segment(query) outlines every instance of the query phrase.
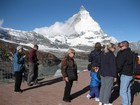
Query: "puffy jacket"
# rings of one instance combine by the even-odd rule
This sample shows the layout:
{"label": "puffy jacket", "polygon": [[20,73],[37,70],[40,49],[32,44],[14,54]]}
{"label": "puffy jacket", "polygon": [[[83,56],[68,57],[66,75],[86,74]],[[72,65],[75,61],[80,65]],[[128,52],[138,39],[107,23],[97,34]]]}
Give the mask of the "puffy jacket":
{"label": "puffy jacket", "polygon": [[78,79],[77,70],[77,65],[73,58],[68,57],[70,56],[65,56],[67,57],[64,57],[61,63],[61,72],[63,76],[64,77],[68,77],[69,80],[77,80]]}
{"label": "puffy jacket", "polygon": [[90,75],[91,79],[90,83],[90,87],[94,87],[99,86],[100,82],[99,78],[98,77],[96,72],[92,72],[91,70]]}
{"label": "puffy jacket", "polygon": [[117,54],[117,59],[116,57],[117,61],[117,67],[118,73],[130,76],[134,75],[133,74],[133,54],[130,48],[128,48],[122,51],[119,51]]}
{"label": "puffy jacket", "polygon": [[23,70],[24,59],[18,52],[17,50],[16,53],[15,52],[13,62],[13,66],[14,70],[13,68],[14,72],[18,71],[19,72]]}

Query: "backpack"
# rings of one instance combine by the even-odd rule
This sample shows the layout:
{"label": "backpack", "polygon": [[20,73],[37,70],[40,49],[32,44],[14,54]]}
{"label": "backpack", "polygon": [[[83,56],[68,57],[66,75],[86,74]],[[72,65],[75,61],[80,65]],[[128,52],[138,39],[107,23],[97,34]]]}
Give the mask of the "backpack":
{"label": "backpack", "polygon": [[134,76],[139,75],[140,75],[140,58],[138,57],[138,53],[133,52],[133,72]]}

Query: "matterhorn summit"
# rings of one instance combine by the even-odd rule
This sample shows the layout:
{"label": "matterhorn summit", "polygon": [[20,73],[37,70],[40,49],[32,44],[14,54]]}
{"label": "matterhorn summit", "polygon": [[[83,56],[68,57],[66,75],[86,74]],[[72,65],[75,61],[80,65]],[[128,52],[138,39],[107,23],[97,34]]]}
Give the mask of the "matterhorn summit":
{"label": "matterhorn summit", "polygon": [[87,10],[82,6],[81,7],[79,13],[73,16],[72,19],[71,18],[67,21],[74,19],[73,20],[72,22],[71,20],[72,25],[77,33],[80,34],[83,32],[96,31],[100,31],[101,28],[100,27],[97,22],[94,21]]}
{"label": "matterhorn summit", "polygon": [[64,22],[57,22],[53,25],[49,27],[36,28],[34,31],[35,32],[41,34],[45,37],[51,40],[52,42],[60,45],[61,44],[65,44],[69,46],[92,46],[97,42],[101,42],[102,44],[106,44],[112,42],[112,43],[116,43],[117,41],[114,37],[110,37],[102,31],[102,30],[98,23],[91,17],[89,13],[84,7],[85,6],[81,6],[80,9],[80,11],[76,14],[75,14],[66,21]]}
{"label": "matterhorn summit", "polygon": [[66,49],[70,47],[72,47],[86,51],[88,49],[93,47],[96,42],[100,42],[104,45],[110,43],[110,42],[115,43],[118,41],[113,37],[111,37],[104,33],[99,24],[91,17],[89,12],[83,7],[82,5],[78,13],[75,14],[69,18],[64,22],[56,22],[52,25],[48,27],[44,27],[33,29],[35,30],[29,31],[17,30],[8,28],[0,27],[0,39],[16,43],[25,45],[30,46],[33,44],[37,44],[43,47],[42,48],[42,49],[49,48],[53,49],[53,48],[57,50],[58,49]]}

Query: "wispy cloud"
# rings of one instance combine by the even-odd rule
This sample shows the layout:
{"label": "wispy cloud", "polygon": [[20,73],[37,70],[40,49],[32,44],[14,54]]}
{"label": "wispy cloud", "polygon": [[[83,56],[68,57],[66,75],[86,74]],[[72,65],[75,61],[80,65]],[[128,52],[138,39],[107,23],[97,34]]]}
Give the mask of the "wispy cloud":
{"label": "wispy cloud", "polygon": [[4,20],[2,19],[0,19],[0,26],[2,26],[4,22]]}

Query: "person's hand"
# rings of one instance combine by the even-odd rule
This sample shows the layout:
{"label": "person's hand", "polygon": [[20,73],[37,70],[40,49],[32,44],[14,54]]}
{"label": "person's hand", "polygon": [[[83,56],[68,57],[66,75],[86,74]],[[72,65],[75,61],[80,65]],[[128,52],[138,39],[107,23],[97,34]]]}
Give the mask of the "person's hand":
{"label": "person's hand", "polygon": [[64,81],[68,82],[68,80],[69,82],[68,77],[64,77]]}
{"label": "person's hand", "polygon": [[27,56],[25,55],[22,57],[25,58]]}
{"label": "person's hand", "polygon": [[117,80],[117,78],[114,78],[114,82],[118,81]]}
{"label": "person's hand", "polygon": [[119,78],[120,77],[120,73],[118,73]]}

